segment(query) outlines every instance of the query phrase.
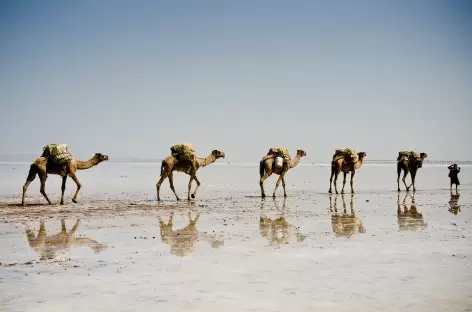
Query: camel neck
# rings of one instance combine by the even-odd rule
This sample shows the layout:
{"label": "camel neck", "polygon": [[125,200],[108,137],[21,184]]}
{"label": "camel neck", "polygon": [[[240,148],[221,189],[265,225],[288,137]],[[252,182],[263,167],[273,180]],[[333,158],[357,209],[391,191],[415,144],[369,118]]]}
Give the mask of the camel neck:
{"label": "camel neck", "polygon": [[360,158],[356,163],[355,165],[355,169],[357,169],[361,167],[363,163],[364,158]]}
{"label": "camel neck", "polygon": [[79,170],[83,170],[88,169],[98,164],[99,162],[97,158],[94,157],[89,160],[85,161],[76,160],[77,168]]}
{"label": "camel neck", "polygon": [[204,167],[209,165],[216,161],[216,156],[212,154],[211,153],[208,157],[204,158],[197,158],[198,163],[200,167]]}
{"label": "camel neck", "polygon": [[296,156],[290,163],[289,168],[292,168],[298,165],[301,160],[301,156],[298,152]]}

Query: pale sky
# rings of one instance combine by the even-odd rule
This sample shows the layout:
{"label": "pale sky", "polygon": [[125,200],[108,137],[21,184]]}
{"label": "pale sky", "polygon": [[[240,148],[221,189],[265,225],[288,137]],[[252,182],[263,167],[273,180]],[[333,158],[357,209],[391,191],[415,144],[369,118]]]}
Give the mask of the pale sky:
{"label": "pale sky", "polygon": [[219,1],[7,1],[0,1],[0,139],[1,153],[41,153],[41,146],[50,143],[67,143],[74,154],[83,157],[99,152],[118,157],[162,158],[168,154],[170,145],[191,141],[202,157],[215,148],[224,151],[230,161],[258,161],[272,145],[288,147],[293,154],[296,149],[305,149],[309,160],[328,160],[337,147],[350,147],[367,152],[369,159],[395,159],[399,149],[409,148],[428,153],[430,160],[448,159],[471,160],[472,148],[470,141],[472,108],[472,1],[400,1]]}

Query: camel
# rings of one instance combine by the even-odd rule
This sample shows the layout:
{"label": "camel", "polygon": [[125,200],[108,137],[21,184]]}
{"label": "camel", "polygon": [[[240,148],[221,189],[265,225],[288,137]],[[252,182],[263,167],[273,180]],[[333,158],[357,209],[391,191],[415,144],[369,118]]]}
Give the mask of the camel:
{"label": "camel", "polygon": [[[414,193],[416,191],[415,186],[415,180],[416,174],[418,169],[422,167],[424,159],[428,157],[426,153],[420,153],[420,157],[421,158],[416,161],[412,162],[410,162],[408,158],[401,158],[397,163],[397,180],[398,192],[400,192],[400,182],[399,184],[400,176],[400,175],[403,169],[404,173],[402,180],[408,192],[412,185]],[[410,186],[407,186],[405,179],[409,172],[411,176],[411,182]]]}
{"label": "camel", "polygon": [[61,191],[62,191],[60,204],[64,205],[64,195],[66,184],[67,174],[73,179],[77,186],[77,189],[72,200],[76,204],[79,191],[82,187],[76,175],[76,170],[85,170],[97,165],[103,161],[108,161],[108,156],[97,152],[92,158],[86,161],[81,161],[74,158],[66,163],[64,164],[48,164],[48,159],[44,157],[38,157],[31,165],[26,181],[23,187],[22,206],[25,206],[25,196],[27,189],[31,182],[35,179],[36,175],[39,175],[41,184],[40,191],[50,206],[52,204],[45,192],[46,181],[48,174],[60,175],[60,172],[63,171],[65,166],[66,175],[62,176],[62,184]]}
{"label": "camel", "polygon": [[350,207],[350,214],[347,213],[346,204],[344,194],[342,194],[343,210],[343,215],[338,214],[337,203],[338,196],[336,193],[335,197],[334,208],[334,213],[333,210],[332,199],[331,194],[329,198],[330,202],[331,222],[333,231],[336,237],[345,237],[349,238],[356,233],[365,233],[366,231],[361,220],[355,215],[354,204],[354,194],[351,194]]}
{"label": "camel", "polygon": [[284,166],[283,168],[277,168],[274,166],[275,158],[271,158],[265,157],[260,161],[260,182],[259,182],[261,190],[261,196],[266,197],[263,185],[264,181],[274,173],[275,174],[279,175],[273,194],[273,197],[276,197],[276,191],[282,181],[282,184],[284,193],[284,197],[287,197],[285,179],[285,173],[292,168],[296,167],[299,163],[302,157],[306,156],[306,152],[302,150],[298,150],[295,158],[291,160],[288,166]]}
{"label": "camel", "polygon": [[215,238],[214,236],[198,232],[196,225],[200,217],[199,213],[192,221],[191,213],[188,211],[188,225],[182,229],[174,230],[172,229],[174,212],[171,212],[168,223],[165,223],[159,215],[158,220],[160,229],[160,233],[162,242],[170,246],[170,250],[172,255],[183,257],[191,254],[194,250],[198,241],[204,241],[209,242],[212,248],[217,248],[224,244],[224,242]]}
{"label": "camel", "polygon": [[[157,193],[157,200],[160,201],[160,186],[167,177],[169,180],[170,187],[176,197],[177,200],[181,200],[176,193],[173,183],[173,171],[182,172],[190,175],[190,179],[188,185],[188,201],[191,198],[195,198],[198,189],[200,185],[200,182],[197,177],[196,173],[200,167],[205,167],[215,162],[219,158],[224,158],[226,154],[217,150],[213,150],[209,156],[205,158],[196,157],[198,166],[196,170],[191,169],[190,173],[187,173],[188,167],[188,162],[178,162],[174,156],[169,156],[165,158],[162,162],[161,167],[160,178],[156,185]],[[191,186],[194,179],[196,181],[197,185],[193,193],[191,195]]]}
{"label": "camel", "polygon": [[450,208],[447,210],[455,215],[456,215],[461,211],[459,203],[460,193],[459,193],[456,188],[456,194],[453,194],[452,188],[450,191],[450,201],[448,202],[450,207]]}
{"label": "camel", "polygon": [[367,154],[364,152],[360,152],[356,154],[358,155],[358,159],[356,162],[344,163],[344,157],[332,162],[331,167],[330,187],[328,192],[332,194],[332,189],[333,175],[334,177],[334,181],[335,191],[338,195],[337,184],[337,179],[340,172],[342,171],[344,175],[343,178],[343,186],[341,194],[344,194],[344,188],[345,186],[347,173],[351,172],[350,184],[351,188],[351,193],[354,193],[353,182],[356,169],[361,168],[363,161]]}
{"label": "camel", "polygon": [[106,245],[101,244],[94,240],[84,237],[75,238],[75,234],[80,224],[80,220],[77,220],[71,231],[67,232],[66,227],[65,220],[61,218],[61,230],[58,234],[47,236],[43,219],[40,222],[40,228],[37,236],[26,224],[26,233],[29,245],[34,250],[39,254],[41,260],[53,259],[57,258],[57,252],[67,250],[74,246],[90,246],[97,254],[107,248]]}
{"label": "camel", "polygon": [[424,222],[422,213],[418,212],[415,201],[414,195],[411,197],[412,201],[409,209],[407,206],[406,201],[409,194],[408,192],[404,198],[402,204],[404,208],[402,212],[400,201],[400,194],[398,194],[397,205],[397,220],[399,227],[399,231],[415,231],[419,229],[423,229],[428,225]]}
{"label": "camel", "polygon": [[273,219],[267,217],[264,213],[265,198],[261,200],[260,212],[259,229],[261,236],[265,238],[269,242],[270,246],[276,246],[284,244],[289,244],[293,237],[295,237],[297,242],[302,242],[306,239],[306,235],[300,233],[297,227],[287,222],[285,218],[286,202],[286,198],[284,198],[283,203],[282,209],[279,208],[276,201],[274,199],[274,205],[277,212],[277,218]]}

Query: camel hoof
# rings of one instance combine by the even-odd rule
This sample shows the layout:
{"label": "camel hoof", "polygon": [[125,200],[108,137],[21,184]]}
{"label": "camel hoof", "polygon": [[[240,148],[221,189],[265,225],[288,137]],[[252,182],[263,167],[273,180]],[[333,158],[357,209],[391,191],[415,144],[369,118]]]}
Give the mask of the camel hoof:
{"label": "camel hoof", "polygon": [[191,194],[191,198],[195,198],[195,194]]}
{"label": "camel hoof", "polygon": [[274,198],[276,198],[276,195],[274,194],[271,196]]}
{"label": "camel hoof", "polygon": [[286,194],[284,194],[284,197],[288,197],[288,195]]}
{"label": "camel hoof", "polygon": [[329,190],[328,193],[331,194],[332,192],[332,190]]}
{"label": "camel hoof", "polygon": [[77,199],[73,199],[71,200],[75,203],[78,203]]}
{"label": "camel hoof", "polygon": [[61,202],[60,205],[64,205],[64,202]]}
{"label": "camel hoof", "polygon": [[262,194],[261,197],[265,198],[267,196],[264,194]]}

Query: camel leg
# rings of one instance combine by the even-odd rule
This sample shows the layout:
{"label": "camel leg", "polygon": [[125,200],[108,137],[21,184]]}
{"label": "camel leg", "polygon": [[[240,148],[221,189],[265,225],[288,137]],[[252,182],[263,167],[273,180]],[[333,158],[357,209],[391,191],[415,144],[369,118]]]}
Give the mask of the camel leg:
{"label": "camel leg", "polygon": [[339,173],[337,170],[335,173],[334,179],[334,183],[335,189],[336,194],[338,194],[337,185],[337,180]]}
{"label": "camel leg", "polygon": [[50,206],[52,204],[48,197],[47,196],[45,190],[46,181],[47,177],[47,173],[42,173],[44,174],[40,174],[40,180],[41,184],[40,188],[40,192],[44,197],[47,201]]}
{"label": "camel leg", "polygon": [[268,172],[266,172],[263,177],[262,176],[260,180],[261,196],[264,197],[266,196],[265,193],[263,185],[264,181],[272,174]]}
{"label": "camel leg", "polygon": [[176,197],[176,198],[179,202],[180,199],[176,193],[173,182],[173,174],[171,174],[173,173],[169,174],[168,178],[169,178],[170,187]]}
{"label": "camel leg", "polygon": [[343,172],[343,185],[342,189],[341,194],[344,194],[344,190],[346,181],[347,173],[345,172]]}
{"label": "camel leg", "polygon": [[406,170],[405,169],[404,174],[402,180],[406,189],[406,191],[409,191],[409,188],[406,183],[406,178],[408,174],[408,171]]}
{"label": "camel leg", "polygon": [[195,174],[194,179],[195,180],[197,184],[196,188],[191,196],[193,198],[195,198],[197,193],[197,191],[201,184],[197,177],[196,176]]}
{"label": "camel leg", "polygon": [[355,195],[351,194],[350,203],[351,216],[354,218],[357,216],[355,216],[354,203],[354,196]]}
{"label": "camel leg", "polygon": [[188,200],[192,199],[190,197],[190,195],[192,182],[194,178],[194,177],[195,176],[191,175],[189,180],[188,187]]}
{"label": "camel leg", "polygon": [[285,175],[281,176],[282,180],[282,184],[284,193],[284,197],[287,197],[286,189],[286,185],[284,176]]}
{"label": "camel leg", "polygon": [[355,171],[352,171],[351,174],[350,184],[351,188],[351,193],[354,194],[355,192],[353,187],[353,183],[354,179]]}
{"label": "camel leg", "polygon": [[416,173],[417,172],[413,171],[410,173],[411,177],[411,181],[412,181],[409,188],[407,189],[411,188],[412,185],[413,187],[413,192],[416,192],[415,185],[415,181]]}
{"label": "camel leg", "polygon": [[40,220],[40,227],[36,240],[39,242],[44,243],[46,238],[46,233],[44,220]]}
{"label": "camel leg", "polygon": [[330,187],[328,193],[332,193],[332,184],[333,176],[335,175],[334,168],[332,168],[331,172],[330,183]]}
{"label": "camel leg", "polygon": [[399,192],[401,191],[399,182],[400,180],[401,170],[402,170],[399,162],[397,165],[397,191]]}
{"label": "camel leg", "polygon": [[67,232],[66,228],[65,219],[61,219],[61,233],[62,233],[66,234]]}
{"label": "camel leg", "polygon": [[192,213],[188,212],[189,223],[191,223],[196,224],[198,221],[200,217],[200,213],[199,215],[198,213],[194,220],[192,220],[191,215],[191,214]]}
{"label": "camel leg", "polygon": [[[25,195],[28,187],[32,181],[26,181],[23,187],[22,201],[21,205],[24,206],[25,202]],[[452,190],[452,186],[451,184],[451,188]]]}
{"label": "camel leg", "polygon": [[76,191],[72,199],[73,202],[76,203],[77,203],[77,198],[80,190],[82,186],[77,177],[76,174],[71,172],[70,175],[70,176],[73,180],[76,183],[77,187]]}
{"label": "camel leg", "polygon": [[160,178],[158,182],[156,184],[157,197],[157,201],[160,201],[160,187],[163,182],[167,177],[168,176],[164,173],[163,173]]}
{"label": "camel leg", "polygon": [[29,185],[34,180],[36,176],[36,173],[31,167],[30,170],[28,174],[28,176],[25,183],[23,187],[22,202],[22,206],[24,206],[25,199],[25,195]]}
{"label": "camel leg", "polygon": [[345,193],[341,193],[341,195],[343,206],[343,214],[347,214],[346,204],[344,194]]}
{"label": "camel leg", "polygon": [[276,183],[275,188],[273,194],[274,199],[276,197],[276,193],[277,189],[279,186],[282,179],[282,174],[281,174],[278,179]]}
{"label": "camel leg", "polygon": [[75,224],[69,233],[70,234],[74,235],[78,228],[80,224],[80,219],[77,219]]}
{"label": "camel leg", "polygon": [[66,185],[67,175],[66,175],[62,177],[61,195],[61,199],[60,204],[63,205],[64,203],[64,191],[65,193]]}

